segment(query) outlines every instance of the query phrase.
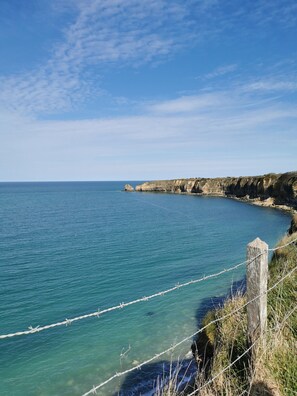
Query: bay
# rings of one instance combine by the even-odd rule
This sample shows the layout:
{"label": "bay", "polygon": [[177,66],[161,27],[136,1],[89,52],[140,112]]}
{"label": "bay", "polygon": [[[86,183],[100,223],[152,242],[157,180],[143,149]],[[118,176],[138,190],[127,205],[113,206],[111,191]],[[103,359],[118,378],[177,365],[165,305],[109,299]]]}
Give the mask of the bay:
{"label": "bay", "polygon": [[[291,218],[288,214],[269,208],[261,208],[225,198],[146,193],[125,193],[121,191],[126,182],[54,182],[50,183],[0,183],[0,325],[2,334],[56,322],[139,298],[223,269],[245,260],[246,244],[258,236],[272,247],[287,230]],[[231,286],[244,278],[245,269],[243,265],[237,270],[164,296],[95,318],[25,336],[0,340],[0,395],[18,396],[81,395],[113,374],[131,367],[151,357],[196,331],[204,311],[229,291]],[[189,351],[191,343],[187,342],[172,355],[168,354],[146,367],[134,377],[119,378],[97,391],[97,395],[140,394],[152,385],[150,381],[163,371],[164,364],[185,355]]]}

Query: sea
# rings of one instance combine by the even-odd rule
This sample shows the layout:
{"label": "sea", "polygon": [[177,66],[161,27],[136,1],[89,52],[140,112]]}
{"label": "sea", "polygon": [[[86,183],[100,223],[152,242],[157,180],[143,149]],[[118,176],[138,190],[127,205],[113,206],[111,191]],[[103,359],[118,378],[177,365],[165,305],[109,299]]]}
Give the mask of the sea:
{"label": "sea", "polygon": [[[155,193],[122,192],[126,181],[114,182],[78,182],[0,183],[0,335],[8,334],[58,322],[111,307],[153,294],[225,269],[245,260],[247,243],[259,237],[273,247],[288,229],[291,216],[275,209],[259,207],[226,198]],[[97,395],[111,396],[120,395],[148,395],[165,382],[169,372],[191,364],[191,335],[197,331],[206,310],[220,304],[226,295],[236,293],[244,288],[245,265],[237,269],[158,297],[95,317],[32,334],[0,339],[0,396],[76,396],[84,394],[116,374],[137,366],[184,339],[189,338],[172,351],[164,354],[146,364],[142,368],[115,378],[97,390]],[[138,182],[130,182],[134,187]]]}

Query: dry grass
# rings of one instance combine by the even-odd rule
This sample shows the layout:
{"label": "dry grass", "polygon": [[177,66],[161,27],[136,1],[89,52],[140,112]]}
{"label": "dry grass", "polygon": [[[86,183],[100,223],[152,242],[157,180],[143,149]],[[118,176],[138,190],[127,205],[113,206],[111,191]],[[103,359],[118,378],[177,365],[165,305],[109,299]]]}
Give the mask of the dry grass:
{"label": "dry grass", "polygon": [[[195,342],[196,359],[199,366],[199,373],[196,379],[196,388],[204,387],[196,394],[200,396],[239,396],[243,395],[260,396],[297,396],[297,388],[297,271],[281,283],[268,294],[268,324],[265,345],[258,344],[255,357],[252,364],[248,353],[220,376],[216,375],[247,350],[247,327],[246,308],[231,316],[208,327]],[[269,280],[269,288],[297,265],[297,243],[276,251],[270,263]],[[243,306],[247,300],[243,294],[237,294],[227,301],[220,307],[207,313],[203,321],[203,326],[217,318],[225,315]],[[179,394],[173,380],[168,389],[164,389],[158,396],[174,396]],[[291,235],[284,238],[280,241],[280,246],[297,238],[297,231]],[[297,214],[294,220],[297,225]],[[211,383],[207,384],[211,379],[215,379]]]}
{"label": "dry grass", "polygon": [[[246,341],[247,321],[244,307],[242,310],[231,316],[223,320],[216,323],[215,327],[210,334],[212,340],[214,340],[213,345],[213,355],[210,364],[210,369],[206,370],[202,370],[197,381],[197,388],[203,387],[199,394],[205,396],[222,395],[235,395],[238,390],[243,388],[243,384],[247,384],[247,376],[249,372],[248,363],[248,359],[244,358],[240,360],[229,369],[218,376],[216,375],[219,373],[246,350]],[[213,312],[216,318],[227,315],[243,306],[246,301],[245,296],[238,294],[227,301],[226,301],[222,307],[218,308]],[[213,382],[205,387],[205,381],[208,381],[213,378]]]}
{"label": "dry grass", "polygon": [[[297,392],[297,312],[296,308],[297,296],[297,271],[287,278],[268,294],[268,323],[267,338],[265,347],[259,345],[253,367],[247,358],[247,355],[227,371],[213,381],[201,395],[213,396],[217,395],[236,396],[241,394],[245,390],[245,394],[256,396],[260,395],[283,396],[296,396]],[[246,313],[244,309],[232,317],[218,323],[214,334],[210,334],[210,340],[215,340],[214,351],[209,378],[213,377],[244,351],[246,347]],[[297,265],[297,245],[293,244],[282,249],[276,251],[270,265],[269,280],[269,288]],[[232,300],[226,301],[223,307],[217,311],[216,315],[221,316],[243,305],[245,300],[244,296],[235,296]],[[297,232],[280,240],[280,246],[297,238]],[[201,377],[199,381],[201,386]]]}
{"label": "dry grass", "polygon": [[176,362],[171,362],[169,372],[163,372],[163,375],[157,378],[154,396],[174,396],[178,395],[180,396],[185,395],[194,390],[193,386],[195,382],[195,372],[193,372],[193,361],[178,361]]}

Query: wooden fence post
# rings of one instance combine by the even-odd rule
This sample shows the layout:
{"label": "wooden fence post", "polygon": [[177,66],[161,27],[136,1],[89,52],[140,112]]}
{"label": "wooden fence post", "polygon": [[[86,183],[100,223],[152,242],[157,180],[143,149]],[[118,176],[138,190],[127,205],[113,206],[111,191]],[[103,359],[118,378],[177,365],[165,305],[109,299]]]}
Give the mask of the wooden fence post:
{"label": "wooden fence post", "polygon": [[[267,288],[268,266],[268,245],[257,237],[256,239],[247,245],[247,302],[256,299],[247,305],[248,335],[248,340],[250,344],[253,344],[260,336],[263,343],[265,343],[265,338],[267,319]],[[255,298],[260,295],[262,297]]]}

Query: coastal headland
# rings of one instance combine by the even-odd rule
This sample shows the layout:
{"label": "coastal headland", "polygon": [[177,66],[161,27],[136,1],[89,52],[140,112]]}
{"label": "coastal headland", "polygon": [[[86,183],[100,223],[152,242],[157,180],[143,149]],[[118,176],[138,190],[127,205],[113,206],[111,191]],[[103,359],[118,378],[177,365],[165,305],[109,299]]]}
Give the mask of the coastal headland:
{"label": "coastal headland", "polygon": [[[290,227],[287,233],[279,243],[269,264],[269,272],[268,287],[272,288],[291,270],[291,275],[285,278],[267,297],[267,307],[269,314],[267,320],[266,342],[264,347],[258,346],[257,355],[252,362],[243,356],[246,350],[247,319],[246,312],[242,309],[247,303],[247,297],[245,293],[239,291],[234,295],[228,296],[222,304],[213,308],[206,313],[201,322],[202,330],[192,344],[192,351],[198,367],[197,376],[188,384],[189,394],[203,388],[201,395],[213,395],[224,394],[235,395],[247,393],[253,396],[263,395],[280,396],[288,396],[296,392],[296,316],[292,315],[296,309],[296,272],[292,273],[296,267],[297,251],[297,171],[281,174],[269,174],[261,176],[214,178],[198,178],[152,181],[136,186],[135,191],[142,192],[153,192],[227,197],[244,201],[252,204],[276,208],[289,211],[293,214]],[[230,371],[225,369],[234,365],[235,369]],[[235,315],[230,316],[231,311],[236,311]],[[181,393],[175,392],[176,396]]]}
{"label": "coastal headland", "polygon": [[182,194],[192,194],[210,196],[219,196],[233,198],[261,206],[273,207],[293,212],[297,210],[297,171],[280,174],[276,174],[272,173],[260,176],[229,177],[217,178],[191,178],[167,180],[149,181],[136,186],[135,191],[140,192],[156,192]]}

